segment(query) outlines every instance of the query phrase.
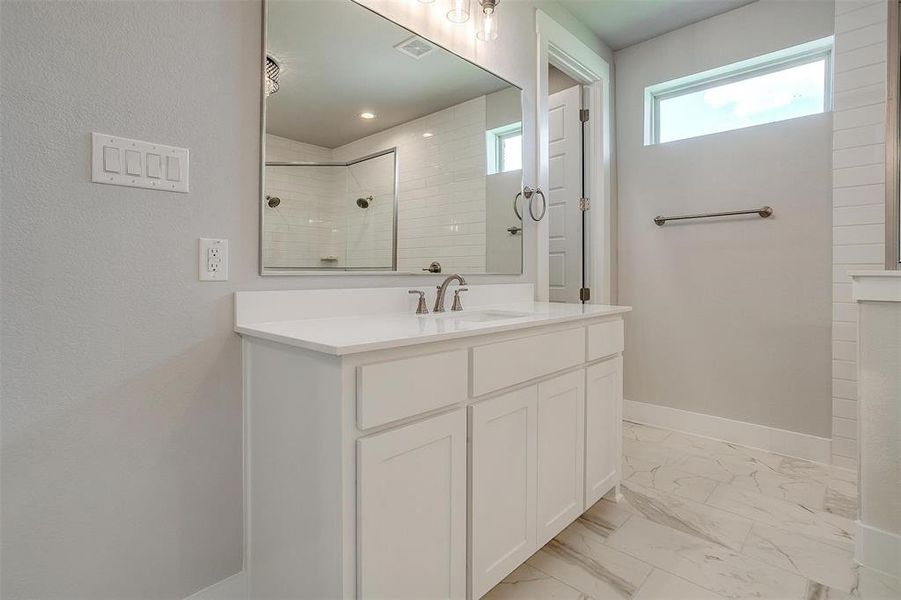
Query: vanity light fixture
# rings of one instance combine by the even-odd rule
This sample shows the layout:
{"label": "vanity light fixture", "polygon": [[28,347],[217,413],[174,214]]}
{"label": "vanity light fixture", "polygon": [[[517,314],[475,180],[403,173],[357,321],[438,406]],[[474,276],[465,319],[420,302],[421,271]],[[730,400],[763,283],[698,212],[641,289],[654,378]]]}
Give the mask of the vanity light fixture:
{"label": "vanity light fixture", "polygon": [[498,35],[497,31],[498,27],[498,16],[496,10],[500,0],[478,0],[481,7],[481,18],[476,35],[479,40],[486,41],[495,40]]}
{"label": "vanity light fixture", "polygon": [[431,132],[426,132],[422,134],[423,139],[424,138],[429,138],[433,137],[434,134]]}
{"label": "vanity light fixture", "polygon": [[368,120],[374,119],[376,115],[370,112],[364,112],[360,114],[360,118]]}
{"label": "vanity light fixture", "polygon": [[450,0],[451,9],[447,13],[448,20],[455,23],[463,23],[469,20],[470,16],[470,0]]}
{"label": "vanity light fixture", "polygon": [[266,56],[265,75],[264,89],[266,97],[273,95],[278,91],[280,74],[281,69],[279,64],[272,56],[267,54]]}

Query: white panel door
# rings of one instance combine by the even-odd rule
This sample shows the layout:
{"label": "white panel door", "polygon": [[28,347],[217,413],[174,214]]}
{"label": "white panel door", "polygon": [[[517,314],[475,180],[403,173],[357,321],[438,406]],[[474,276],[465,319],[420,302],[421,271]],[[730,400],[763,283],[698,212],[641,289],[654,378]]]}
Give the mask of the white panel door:
{"label": "white panel door", "polygon": [[583,513],[584,472],[585,373],[582,369],[539,384],[538,389],[537,432],[538,447],[537,454],[537,545],[541,547]]}
{"label": "white panel door", "polygon": [[464,598],[466,588],[466,419],[461,409],[410,425],[357,440],[357,540],[358,564],[357,595],[361,598]]}
{"label": "white panel door", "polygon": [[622,438],[622,385],[623,357],[617,357],[589,367],[586,369],[585,500],[584,509],[589,508],[618,483],[621,468]]}
{"label": "white panel door", "polygon": [[579,117],[581,86],[574,86],[549,96],[549,192],[548,196],[549,258],[549,297],[551,301],[566,302],[579,302],[579,293],[582,283],[582,216],[579,206],[582,190],[582,155],[581,122]]}
{"label": "white panel door", "polygon": [[471,598],[480,598],[537,550],[535,512],[536,490],[536,438],[537,388],[533,386],[470,406],[471,464],[471,533]]}

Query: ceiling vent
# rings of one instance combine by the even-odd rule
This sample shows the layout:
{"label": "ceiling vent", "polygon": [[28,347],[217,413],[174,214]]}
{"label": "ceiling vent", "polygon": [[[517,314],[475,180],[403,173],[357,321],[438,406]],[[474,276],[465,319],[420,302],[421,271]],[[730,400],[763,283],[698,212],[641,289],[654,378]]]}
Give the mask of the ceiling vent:
{"label": "ceiling vent", "polygon": [[418,60],[435,50],[433,46],[417,36],[413,36],[394,46],[400,52]]}

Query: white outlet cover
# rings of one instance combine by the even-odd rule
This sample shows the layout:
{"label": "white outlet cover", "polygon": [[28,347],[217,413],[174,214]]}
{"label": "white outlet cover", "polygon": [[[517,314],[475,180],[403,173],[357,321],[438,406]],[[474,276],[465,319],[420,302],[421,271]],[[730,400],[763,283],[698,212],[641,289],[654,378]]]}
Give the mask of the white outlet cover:
{"label": "white outlet cover", "polygon": [[103,184],[116,185],[183,193],[189,193],[189,149],[124,138],[95,132],[92,135],[92,182]]}
{"label": "white outlet cover", "polygon": [[228,239],[204,238],[200,238],[198,245],[198,272],[200,281],[226,281],[228,277]]}

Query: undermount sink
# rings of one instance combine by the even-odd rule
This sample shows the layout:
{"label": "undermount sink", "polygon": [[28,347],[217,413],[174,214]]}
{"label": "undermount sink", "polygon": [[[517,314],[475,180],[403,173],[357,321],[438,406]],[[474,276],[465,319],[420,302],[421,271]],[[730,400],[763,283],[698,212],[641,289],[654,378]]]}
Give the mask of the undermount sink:
{"label": "undermount sink", "polygon": [[499,310],[482,310],[484,311],[461,312],[449,314],[445,316],[459,321],[476,322],[484,322],[516,319],[528,316],[528,313],[515,312]]}

